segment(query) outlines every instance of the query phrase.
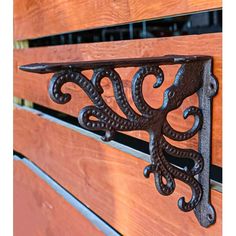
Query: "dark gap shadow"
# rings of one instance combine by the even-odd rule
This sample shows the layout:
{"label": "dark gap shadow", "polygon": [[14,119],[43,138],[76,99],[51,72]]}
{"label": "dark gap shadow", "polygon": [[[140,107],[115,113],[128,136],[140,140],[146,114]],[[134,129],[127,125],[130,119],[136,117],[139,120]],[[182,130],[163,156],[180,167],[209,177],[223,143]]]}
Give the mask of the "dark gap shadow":
{"label": "dark gap shadow", "polygon": [[[126,146],[147,154],[150,154],[149,149],[149,143],[140,139],[135,138],[125,134],[118,132],[116,132],[113,140]],[[48,108],[34,103],[34,109],[35,109],[51,116],[71,124],[80,127],[81,129],[85,129],[79,125],[77,118],[67,114],[51,109]],[[193,165],[193,161],[185,158],[175,158],[167,154],[166,153],[166,157],[168,161],[172,164],[177,166],[178,167],[183,168],[186,166],[190,169]],[[211,165],[210,172],[210,178],[215,181],[222,183],[222,168],[218,166],[214,165]],[[90,131],[89,129],[89,132],[102,136],[106,133],[103,131]]]}
{"label": "dark gap shadow", "polygon": [[80,31],[45,37],[34,39],[29,40],[29,47],[53,46],[58,45],[75,44],[84,43],[101,42],[105,42],[123,40],[141,39],[148,38],[156,38],[186,35],[213,33],[222,32],[222,10],[218,10],[208,11],[183,15],[179,16],[171,17],[167,17],[160,19],[156,19],[121,25]]}

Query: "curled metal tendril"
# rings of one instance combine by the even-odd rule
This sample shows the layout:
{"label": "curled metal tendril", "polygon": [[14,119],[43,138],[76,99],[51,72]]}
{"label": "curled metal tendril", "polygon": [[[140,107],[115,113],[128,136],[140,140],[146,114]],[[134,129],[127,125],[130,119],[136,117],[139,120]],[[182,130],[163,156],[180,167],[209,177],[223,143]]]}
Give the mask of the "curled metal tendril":
{"label": "curled metal tendril", "polygon": [[[134,103],[141,115],[135,112],[128,102],[120,75],[112,68],[103,68],[95,69],[91,81],[79,71],[68,70],[54,74],[50,82],[49,91],[52,100],[63,105],[71,100],[71,95],[61,91],[63,85],[68,82],[72,82],[78,85],[90,98],[94,105],[85,107],[81,110],[78,119],[80,124],[85,128],[92,130],[101,130],[105,131],[104,141],[109,141],[114,137],[115,131],[144,130],[150,133],[150,141],[149,145],[151,158],[151,164],[144,169],[144,174],[146,178],[152,173],[154,174],[155,182],[158,191],[163,195],[169,195],[173,193],[175,189],[175,179],[179,179],[191,187],[192,191],[192,196],[189,202],[185,201],[184,197],[180,198],[178,202],[179,208],[183,211],[189,211],[195,208],[201,199],[202,193],[202,188],[194,176],[202,171],[203,167],[203,157],[197,152],[190,149],[181,149],[174,146],[167,142],[164,136],[174,140],[180,141],[187,140],[194,136],[201,128],[203,123],[203,117],[200,109],[193,106],[186,109],[183,115],[185,119],[189,116],[194,116],[194,123],[191,129],[185,132],[180,132],[172,128],[167,119],[167,114],[171,111],[178,108],[186,97],[190,96],[199,90],[201,86],[202,63],[196,62],[194,66],[188,64],[183,64],[178,71],[174,82],[164,93],[164,100],[162,106],[157,109],[152,108],[144,99],[142,91],[143,83],[144,79],[149,75],[154,75],[156,78],[156,82],[153,87],[156,88],[162,85],[164,78],[163,70],[157,65],[149,65],[140,67],[133,78],[132,85],[132,96]],[[101,85],[101,80],[106,77],[111,81],[114,92],[114,96],[118,105],[126,118],[123,118],[110,108],[102,97],[103,89]],[[167,161],[166,155],[170,155],[177,158],[184,158],[191,159],[194,163],[193,169],[178,169]],[[194,67],[195,73],[191,73]]]}
{"label": "curled metal tendril", "polygon": [[146,76],[150,75],[154,75],[156,77],[156,81],[154,85],[152,87],[157,88],[161,86],[164,80],[164,76],[163,72],[160,67],[153,65],[150,66],[146,66],[142,67],[138,70],[134,76],[132,83],[132,97],[135,104],[140,113],[146,116],[151,116],[155,114],[156,109],[154,109],[147,104],[143,97],[142,88],[143,82]]}
{"label": "curled metal tendril", "polygon": [[162,131],[164,135],[165,135],[169,138],[178,141],[182,141],[187,140],[191,138],[199,131],[202,126],[203,122],[203,118],[201,110],[199,108],[192,106],[191,106],[184,111],[183,115],[184,119],[188,118],[189,114],[190,115],[194,116],[194,123],[191,129],[187,131],[183,132],[181,132],[177,131],[171,127],[167,120],[164,123]]}

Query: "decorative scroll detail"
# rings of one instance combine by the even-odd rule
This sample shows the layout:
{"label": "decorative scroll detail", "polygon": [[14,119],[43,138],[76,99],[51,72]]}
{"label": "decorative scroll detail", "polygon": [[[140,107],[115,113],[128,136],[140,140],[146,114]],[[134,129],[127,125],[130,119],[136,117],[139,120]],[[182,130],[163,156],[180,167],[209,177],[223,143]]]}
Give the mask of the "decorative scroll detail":
{"label": "decorative scroll detail", "polygon": [[[187,202],[183,196],[178,201],[178,207],[183,211],[187,212],[193,210],[201,201],[203,194],[203,187],[194,176],[198,175],[205,169],[204,175],[209,177],[209,167],[204,167],[204,158],[206,158],[208,164],[210,159],[209,155],[203,158],[202,154],[192,149],[181,149],[169,143],[165,137],[177,141],[182,141],[190,139],[200,131],[203,126],[203,112],[202,107],[191,106],[184,111],[183,116],[185,120],[190,116],[194,116],[194,122],[192,127],[188,130],[184,132],[178,131],[171,127],[167,120],[168,113],[180,107],[185,98],[189,97],[195,93],[206,94],[204,99],[209,100],[214,96],[217,90],[217,83],[213,76],[209,73],[209,62],[206,71],[206,61],[209,61],[210,57],[195,57],[167,56],[165,57],[153,59],[134,60],[133,64],[128,62],[126,66],[124,60],[111,62],[102,62],[90,67],[88,63],[82,64],[37,64],[20,67],[24,70],[39,73],[47,73],[56,72],[51,79],[49,87],[49,93],[52,100],[57,103],[62,104],[68,103],[72,95],[62,92],[62,88],[64,84],[71,82],[79,86],[87,95],[94,105],[85,107],[79,112],[78,120],[81,126],[90,130],[101,130],[106,131],[102,141],[109,141],[113,138],[116,131],[128,131],[139,130],[148,131],[150,138],[149,146],[151,163],[144,170],[144,175],[147,179],[152,173],[154,175],[155,183],[158,192],[163,195],[169,195],[173,193],[175,189],[175,178],[190,186],[192,193],[191,199]],[[152,87],[157,88],[161,86],[164,80],[164,74],[160,66],[163,64],[181,64],[173,83],[170,87],[165,90],[164,95],[163,104],[158,108],[152,108],[144,99],[142,90],[144,81],[148,75],[154,75],[157,79]],[[132,80],[132,97],[135,105],[140,113],[135,112],[129,103],[125,94],[123,84],[119,74],[114,68],[134,65],[139,67]],[[122,117],[109,107],[102,97],[103,89],[101,85],[102,78],[108,78],[112,84],[116,101],[124,116]],[[191,169],[186,168],[180,169],[168,162],[166,157],[170,155],[175,158],[183,158],[192,160],[194,164]],[[213,223],[201,218],[203,214],[198,209],[197,216],[201,224],[206,227]],[[91,81],[81,72],[86,69],[93,69],[93,75]],[[204,196],[204,202],[213,211],[206,193]],[[200,99],[202,104],[206,100]],[[207,110],[211,106],[207,103]],[[210,186],[207,183],[203,186]],[[209,138],[206,142],[210,143]],[[207,77],[206,81],[203,79]]]}
{"label": "decorative scroll detail", "polygon": [[[150,135],[150,144],[151,164],[144,169],[144,173],[145,177],[149,177],[150,173],[154,173],[157,190],[163,195],[168,195],[172,194],[175,188],[175,179],[179,179],[190,186],[192,190],[192,199],[187,203],[184,198],[179,199],[178,204],[179,208],[183,211],[189,211],[193,210],[200,200],[202,195],[202,190],[200,185],[194,177],[201,172],[204,164],[201,154],[191,149],[183,150],[172,145],[167,142],[164,135],[171,139],[179,141],[187,140],[192,137],[201,129],[203,120],[202,114],[200,109],[196,107],[190,107],[184,111],[184,116],[185,120],[190,115],[194,116],[195,120],[193,127],[189,130],[185,132],[180,132],[173,129],[167,121],[167,114],[171,111],[178,108],[186,97],[190,96],[199,90],[202,82],[200,78],[202,78],[203,66],[201,62],[193,62],[195,63],[181,65],[172,86],[167,89],[164,94],[164,101],[161,107],[157,109],[150,107],[143,98],[142,87],[144,79],[149,75],[154,75],[156,78],[156,83],[152,86],[155,88],[160,87],[164,80],[164,75],[162,69],[156,64],[140,67],[134,76],[132,83],[132,96],[135,104],[141,115],[134,111],[128,102],[124,92],[122,80],[117,72],[112,68],[103,68],[95,69],[91,81],[87,78],[79,71],[68,70],[54,74],[49,87],[49,91],[51,99],[60,104],[64,104],[70,101],[71,95],[62,93],[61,89],[64,84],[71,81],[81,87],[91,100],[95,106],[86,106],[80,112],[78,120],[81,126],[87,129],[94,130],[101,130],[105,131],[105,135],[102,139],[107,142],[113,138],[115,131],[146,130]],[[101,86],[101,80],[106,77],[109,78],[112,84],[116,101],[126,118],[121,117],[108,106],[102,97],[103,89]],[[169,163],[166,159],[167,154],[177,158],[186,158],[194,161],[194,167],[190,170],[181,170]],[[165,179],[165,184],[162,180]]]}

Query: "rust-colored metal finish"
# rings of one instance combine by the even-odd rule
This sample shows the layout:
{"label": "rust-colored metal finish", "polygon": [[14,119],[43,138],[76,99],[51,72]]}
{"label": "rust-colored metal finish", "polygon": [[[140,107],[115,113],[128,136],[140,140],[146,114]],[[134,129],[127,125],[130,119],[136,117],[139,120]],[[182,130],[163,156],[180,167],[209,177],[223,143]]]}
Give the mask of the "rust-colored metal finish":
{"label": "rust-colored metal finish", "polygon": [[[57,103],[62,104],[69,102],[71,98],[71,94],[64,94],[61,89],[64,84],[68,82],[74,83],[81,87],[95,105],[85,107],[81,110],[78,118],[80,125],[89,130],[101,130],[106,131],[102,141],[109,141],[113,138],[115,131],[122,131],[143,130],[148,132],[150,137],[149,147],[150,151],[150,164],[144,170],[144,176],[148,178],[152,172],[154,175],[156,187],[159,193],[166,196],[172,194],[175,189],[175,178],[190,186],[192,193],[190,201],[186,202],[184,197],[180,198],[178,202],[178,206],[181,210],[186,212],[194,210],[197,218],[202,226],[207,227],[215,222],[215,212],[213,207],[210,202],[210,182],[209,177],[211,157],[211,107],[212,97],[216,94],[218,87],[217,81],[212,74],[212,59],[208,56],[179,56],[173,55],[156,58],[126,59],[107,61],[76,62],[74,63],[46,63],[26,65],[19,68],[23,70],[36,73],[54,73],[49,86],[49,93],[52,100]],[[150,107],[146,102],[143,96],[142,89],[143,81],[147,75],[153,75],[157,78],[153,88],[161,86],[164,80],[164,75],[160,65],[170,65],[173,64],[181,64],[173,83],[170,87],[165,90],[163,104],[157,109]],[[183,115],[185,119],[189,116],[194,116],[195,121],[191,129],[185,132],[180,132],[171,127],[167,120],[168,113],[180,107],[184,99],[194,94],[197,93],[199,97],[199,107],[192,106],[186,109]],[[140,114],[134,111],[128,102],[124,92],[122,80],[115,69],[119,67],[138,67],[132,81],[132,98]],[[106,77],[111,80],[113,87],[116,101],[126,118],[122,117],[113,111],[106,103],[102,97],[103,89],[101,86],[101,80]],[[188,140],[199,132],[199,147],[198,151],[190,149],[181,149],[170,144],[165,137],[178,141]],[[176,158],[189,158],[195,163],[191,169],[181,169],[173,165],[166,160],[166,154]],[[83,75],[82,70],[92,69],[94,71],[91,81]],[[96,120],[90,118],[95,116]]]}

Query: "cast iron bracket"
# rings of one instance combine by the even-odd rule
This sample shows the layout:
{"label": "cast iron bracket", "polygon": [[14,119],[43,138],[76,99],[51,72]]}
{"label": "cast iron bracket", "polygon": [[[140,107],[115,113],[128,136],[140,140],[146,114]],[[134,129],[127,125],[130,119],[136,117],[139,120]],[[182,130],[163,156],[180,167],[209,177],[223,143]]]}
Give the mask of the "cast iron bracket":
{"label": "cast iron bracket", "polygon": [[[106,131],[102,141],[109,141],[113,138],[115,131],[124,131],[143,130],[148,132],[150,137],[149,147],[150,151],[150,164],[144,170],[144,176],[148,178],[151,173],[154,173],[155,184],[159,193],[166,196],[172,194],[175,189],[175,178],[190,186],[192,191],[192,195],[190,201],[186,202],[184,196],[178,200],[178,206],[182,211],[187,212],[193,210],[198,220],[202,226],[207,227],[215,223],[215,212],[213,207],[210,202],[210,178],[209,178],[211,159],[211,132],[212,98],[217,92],[218,86],[217,81],[212,74],[212,58],[208,56],[182,56],[172,55],[155,58],[129,59],[67,63],[48,63],[25,65],[20,67],[21,70],[37,73],[54,73],[50,82],[49,89],[49,93],[52,100],[57,103],[62,104],[68,103],[72,95],[62,92],[62,87],[65,83],[70,82],[77,84],[90,98],[94,105],[84,107],[80,112],[78,119],[81,126],[90,130],[101,130]],[[142,89],[143,81],[147,75],[153,75],[157,78],[153,88],[161,86],[164,80],[164,75],[160,65],[171,65],[180,63],[180,67],[171,86],[165,90],[162,107],[155,109],[148,105],[143,96]],[[180,132],[171,127],[167,120],[168,113],[180,107],[184,99],[194,94],[197,93],[199,98],[199,107],[193,106],[186,109],[183,115],[185,119],[190,115],[194,117],[194,123],[191,129],[185,132]],[[127,100],[124,90],[122,81],[118,72],[114,69],[121,67],[139,67],[132,80],[132,97],[135,105],[140,113],[135,112]],[[108,106],[102,97],[103,89],[101,85],[101,80],[105,77],[109,78],[113,86],[116,101],[126,118],[119,115]],[[182,141],[190,139],[198,133],[199,140],[198,151],[190,149],[182,149],[170,144],[165,137],[177,141]],[[185,158],[190,159],[195,163],[191,169],[186,168],[182,169],[175,166],[168,162],[166,158],[167,155],[177,158]],[[90,81],[83,73],[83,70],[93,70],[93,75]]]}

